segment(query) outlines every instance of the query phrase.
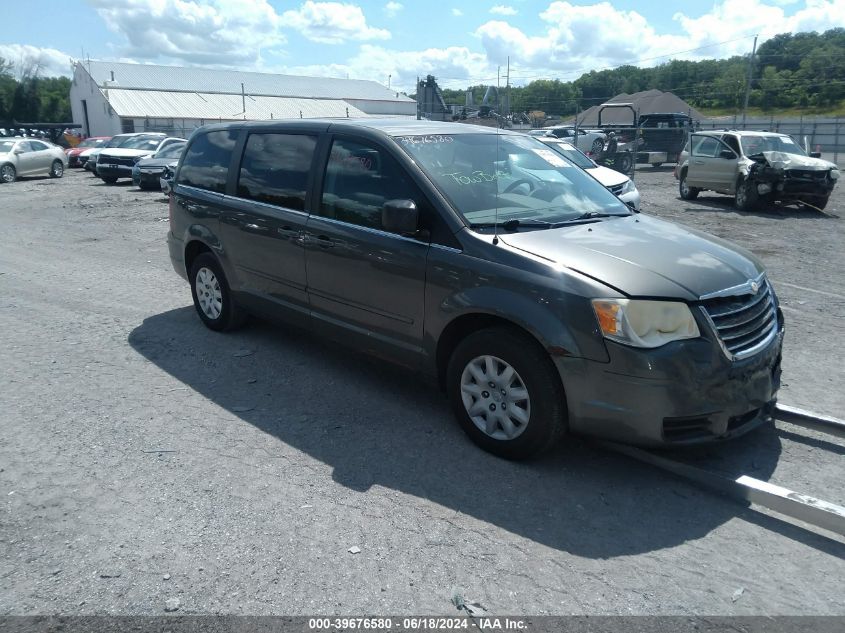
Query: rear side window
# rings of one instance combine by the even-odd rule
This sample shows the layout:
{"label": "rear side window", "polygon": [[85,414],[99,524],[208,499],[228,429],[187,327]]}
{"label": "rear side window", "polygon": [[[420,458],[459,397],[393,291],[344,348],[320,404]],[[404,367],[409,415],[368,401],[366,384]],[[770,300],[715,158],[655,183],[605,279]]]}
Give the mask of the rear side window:
{"label": "rear side window", "polygon": [[334,140],[326,170],[320,215],[349,223],[377,229],[382,229],[381,216],[384,203],[392,199],[414,199],[419,206],[421,199],[418,190],[402,167],[388,154],[379,148],[347,140]]}
{"label": "rear side window", "polygon": [[255,133],[249,135],[240,168],[237,192],[238,196],[295,210],[304,211],[308,177],[317,141],[315,136],[271,133]]}
{"label": "rear side window", "polygon": [[194,138],[183,160],[178,177],[178,183],[220,193],[225,193],[228,170],[237,135],[236,130],[224,130],[201,134]]}

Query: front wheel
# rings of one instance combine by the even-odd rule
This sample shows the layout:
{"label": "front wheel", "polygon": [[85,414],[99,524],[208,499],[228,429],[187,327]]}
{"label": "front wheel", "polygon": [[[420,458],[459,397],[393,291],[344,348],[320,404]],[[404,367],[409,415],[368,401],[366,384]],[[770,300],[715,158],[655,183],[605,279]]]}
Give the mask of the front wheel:
{"label": "front wheel", "polygon": [[515,460],[530,458],[551,447],[565,432],[567,424],[567,408],[564,393],[557,371],[547,353],[532,339],[516,331],[505,328],[490,328],[473,333],[463,340],[452,353],[447,372],[447,390],[454,413],[463,429],[475,443],[485,450],[503,458]]}
{"label": "front wheel", "polygon": [[64,171],[64,166],[61,160],[54,160],[51,166],[49,174],[51,178],[62,178]]}
{"label": "front wheel", "polygon": [[16,179],[16,170],[14,166],[10,164],[4,164],[0,169],[0,182],[7,183],[13,183]]}
{"label": "front wheel", "polygon": [[194,261],[191,267],[190,275],[192,296],[196,310],[200,318],[206,326],[215,331],[226,331],[236,329],[244,323],[246,315],[234,300],[223,270],[216,258],[209,253],[201,253]]}
{"label": "front wheel", "polygon": [[591,154],[594,156],[598,156],[602,153],[604,146],[604,141],[601,139],[595,139],[591,146]]}
{"label": "front wheel", "polygon": [[738,210],[746,212],[755,210],[759,203],[759,196],[755,184],[743,178],[737,180],[735,202]]}
{"label": "front wheel", "polygon": [[106,184],[114,184],[119,180],[115,177],[107,177],[103,176],[102,179]]}

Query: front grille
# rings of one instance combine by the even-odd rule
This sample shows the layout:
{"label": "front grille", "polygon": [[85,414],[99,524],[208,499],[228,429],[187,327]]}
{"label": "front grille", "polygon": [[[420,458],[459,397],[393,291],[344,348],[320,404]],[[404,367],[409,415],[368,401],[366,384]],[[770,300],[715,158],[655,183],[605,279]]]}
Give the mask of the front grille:
{"label": "front grille", "polygon": [[610,186],[608,188],[610,192],[617,196],[621,193],[625,183],[621,183],[621,184]]}
{"label": "front grille", "polygon": [[99,158],[98,164],[103,165],[103,164],[110,165],[120,165],[124,166],[133,167],[135,163],[133,157],[118,157],[107,155],[101,154]]}
{"label": "front grille", "polygon": [[827,176],[827,171],[795,169],[790,169],[785,172],[786,178],[792,179],[816,181],[824,181]]}
{"label": "front grille", "polygon": [[777,327],[777,317],[774,299],[770,285],[766,279],[762,277],[758,293],[709,299],[702,302],[702,307],[714,325],[716,333],[729,353],[736,357],[741,358],[752,353],[758,345],[766,340]]}

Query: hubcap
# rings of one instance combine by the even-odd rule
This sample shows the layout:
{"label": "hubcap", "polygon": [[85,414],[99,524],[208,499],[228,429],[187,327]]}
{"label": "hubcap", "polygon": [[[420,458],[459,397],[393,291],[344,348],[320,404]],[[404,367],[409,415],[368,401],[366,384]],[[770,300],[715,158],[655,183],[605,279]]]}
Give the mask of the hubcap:
{"label": "hubcap", "polygon": [[5,165],[0,172],[0,176],[4,182],[11,182],[14,178],[14,171],[12,167]]}
{"label": "hubcap", "polygon": [[54,175],[58,177],[62,175],[63,171],[63,166],[62,164],[57,162],[54,166],[53,171]]}
{"label": "hubcap", "polygon": [[530,419],[530,399],[528,391],[519,375],[511,365],[494,356],[486,355],[474,358],[466,366],[461,377],[461,395],[463,404],[470,418],[477,428],[490,437],[499,440],[513,440],[523,433]]}
{"label": "hubcap", "polygon": [[222,311],[222,293],[219,282],[214,273],[210,269],[203,267],[197,272],[195,283],[196,296],[202,312],[210,319],[218,319]]}
{"label": "hubcap", "polygon": [[688,186],[685,178],[683,178],[681,182],[681,188],[682,192],[685,197],[689,195],[689,188]]}
{"label": "hubcap", "polygon": [[744,206],[745,202],[745,191],[744,184],[740,184],[737,189],[736,198],[738,206]]}

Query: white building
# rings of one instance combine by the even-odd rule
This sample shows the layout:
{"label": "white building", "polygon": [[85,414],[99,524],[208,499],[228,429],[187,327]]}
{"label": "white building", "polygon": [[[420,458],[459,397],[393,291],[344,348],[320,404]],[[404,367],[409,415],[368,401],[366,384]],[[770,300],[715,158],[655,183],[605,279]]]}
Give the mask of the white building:
{"label": "white building", "polygon": [[222,70],[96,61],[78,61],[75,65],[70,97],[74,122],[82,124],[86,136],[110,136],[121,132],[156,131],[187,137],[195,127],[219,121],[343,117],[416,117],[416,102],[374,81],[311,77]]}

